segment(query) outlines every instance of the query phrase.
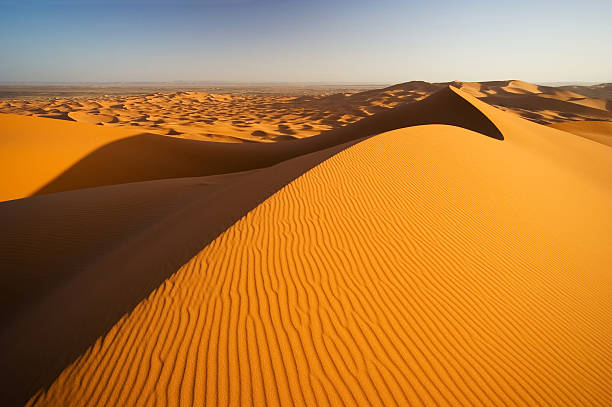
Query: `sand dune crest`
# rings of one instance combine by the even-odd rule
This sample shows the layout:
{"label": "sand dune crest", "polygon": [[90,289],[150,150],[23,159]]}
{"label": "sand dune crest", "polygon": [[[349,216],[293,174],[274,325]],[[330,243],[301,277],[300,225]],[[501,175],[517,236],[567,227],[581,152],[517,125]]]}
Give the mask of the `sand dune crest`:
{"label": "sand dune crest", "polygon": [[[3,184],[0,200],[17,199],[25,196],[58,192],[82,188],[158,179],[215,175],[261,168],[276,164],[285,160],[390,130],[415,125],[438,123],[456,125],[477,131],[494,138],[504,139],[496,127],[456,90],[447,87],[419,102],[401,105],[355,123],[308,138],[273,144],[229,144],[162,136],[157,134],[137,133],[121,129],[109,129],[85,124],[11,115],[0,115],[0,125],[5,126],[11,135],[0,140],[7,158],[0,169],[7,173],[17,173],[14,182]],[[39,165],[32,169],[29,162],[33,159],[39,160]],[[92,137],[81,137],[85,132]]]}
{"label": "sand dune crest", "polygon": [[[32,400],[32,405],[146,405],[150,403],[192,405],[520,405],[606,405],[612,401],[608,328],[612,321],[606,298],[611,264],[608,251],[611,158],[608,148],[581,139],[565,133],[530,124],[493,109],[488,114],[502,121],[504,143],[458,127],[431,125],[398,130],[370,138],[330,158],[265,201],[198,254],[59,376],[49,391]],[[549,148],[576,147],[578,158],[569,161]],[[576,222],[566,221],[566,210],[589,214]],[[606,184],[593,180],[594,169],[605,169]],[[562,218],[564,233],[558,233]]]}

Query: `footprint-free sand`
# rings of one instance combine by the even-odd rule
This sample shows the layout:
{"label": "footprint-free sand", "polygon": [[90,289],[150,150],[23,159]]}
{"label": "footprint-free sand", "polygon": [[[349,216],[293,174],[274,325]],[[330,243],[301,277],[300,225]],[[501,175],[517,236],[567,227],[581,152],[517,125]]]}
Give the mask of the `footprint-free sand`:
{"label": "footprint-free sand", "polygon": [[[554,91],[520,81],[447,85],[419,83],[421,95],[296,140],[253,143],[222,143],[155,133],[142,134],[107,121],[97,125],[47,118],[0,115],[3,150],[12,152],[2,171],[19,177],[2,184],[0,215],[8,226],[0,252],[5,266],[1,277],[18,295],[7,297],[0,340],[8,402],[42,406],[225,405],[611,405],[612,361],[611,253],[612,151],[609,144],[608,111],[561,88]],[[586,121],[550,120],[569,105]],[[393,91],[394,87],[336,98],[362,100]],[[45,164],[27,169],[26,156]]]}

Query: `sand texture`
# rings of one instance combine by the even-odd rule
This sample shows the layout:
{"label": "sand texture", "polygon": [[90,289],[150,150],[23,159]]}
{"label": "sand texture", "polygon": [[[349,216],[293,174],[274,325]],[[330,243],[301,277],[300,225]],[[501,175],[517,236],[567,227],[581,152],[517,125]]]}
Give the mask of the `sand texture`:
{"label": "sand texture", "polygon": [[68,98],[51,98],[36,100],[0,100],[0,113],[11,113],[75,121],[110,127],[126,127],[136,131],[202,140],[237,143],[246,142],[276,142],[314,136],[326,130],[337,128],[402,104],[420,100],[450,85],[456,87],[493,105],[514,112],[522,117],[542,124],[575,120],[612,120],[612,105],[609,86],[581,86],[570,88],[541,86],[521,81],[513,81],[433,83],[414,81],[362,92],[299,96],[220,94],[201,92],[188,92],[156,93],[145,95]]}
{"label": "sand texture", "polygon": [[550,125],[550,127],[569,132],[586,138],[612,147],[612,122],[608,121],[577,121],[573,122],[555,123]]}
{"label": "sand texture", "polygon": [[[283,103],[324,104],[330,97],[368,110],[384,94],[404,95],[404,100],[289,142],[221,143],[198,138],[135,132],[85,112],[71,115],[88,123],[0,114],[3,144],[23,154],[2,165],[6,173],[25,171],[28,155],[41,159],[45,148],[60,151],[20,180],[3,183],[0,221],[7,226],[1,238],[2,282],[11,294],[2,299],[0,357],[4,363],[2,404],[39,406],[418,405],[534,405],[603,406],[612,405],[612,253],[612,152],[606,111],[596,99],[567,89],[542,87],[518,81],[438,84],[416,82],[348,95],[290,97]],[[556,120],[570,105],[581,121],[542,125]]]}
{"label": "sand texture", "polygon": [[[8,135],[2,139],[2,158],[0,171],[16,175],[1,186],[0,200],[16,199],[28,196],[106,185],[161,179],[224,174],[266,167],[288,159],[389,130],[418,124],[440,123],[461,126],[502,138],[498,130],[469,103],[448,86],[417,103],[408,103],[348,125],[307,138],[286,143],[223,143],[170,137],[151,133],[140,133],[125,129],[107,129],[89,124],[7,114],[0,114],[0,125]],[[92,137],[82,137],[86,133]]]}

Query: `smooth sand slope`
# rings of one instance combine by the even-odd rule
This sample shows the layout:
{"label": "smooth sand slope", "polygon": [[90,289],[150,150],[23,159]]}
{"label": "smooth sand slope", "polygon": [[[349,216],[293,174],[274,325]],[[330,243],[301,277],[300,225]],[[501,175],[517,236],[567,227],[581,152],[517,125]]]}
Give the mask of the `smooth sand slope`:
{"label": "smooth sand slope", "polygon": [[612,147],[612,122],[602,121],[579,121],[577,122],[568,122],[551,124],[550,127],[569,132],[586,138]]}
{"label": "smooth sand slope", "polygon": [[0,203],[0,222],[4,227],[4,233],[0,235],[1,283],[9,291],[2,299],[0,342],[0,358],[5,369],[0,372],[0,380],[7,388],[0,395],[0,404],[21,405],[39,389],[48,386],[58,374],[119,320],[203,247],[269,196],[296,177],[348,145],[339,146],[298,157],[265,169],[228,175],[153,181],[71,191]]}
{"label": "smooth sand slope", "polygon": [[329,158],[267,199],[206,246],[60,374],[50,388],[30,400],[30,405],[424,405],[612,405],[611,256],[612,149],[563,131],[528,122],[460,93],[461,98],[481,112],[481,127],[493,123],[503,140],[455,126],[429,125],[400,129],[371,137]]}
{"label": "smooth sand slope", "polygon": [[[354,93],[345,92],[332,94],[322,90],[320,94],[294,95],[305,92],[305,88],[272,87],[277,94],[242,95],[238,94],[214,94],[195,91],[183,92],[171,92],[160,85],[159,93],[133,96],[120,96],[64,98],[53,98],[33,100],[0,100],[0,113],[10,113],[89,123],[107,127],[121,127],[144,133],[150,133],[190,139],[232,143],[253,142],[269,143],[311,137],[325,131],[338,128],[403,104],[420,100],[450,85],[499,107],[513,112],[525,118],[542,124],[572,120],[611,120],[612,104],[609,85],[566,87],[543,86],[516,80],[507,81],[430,83],[421,81],[412,81],[383,88]],[[62,90],[43,86],[38,91],[44,93]],[[107,90],[112,94],[120,91],[121,87]],[[124,92],[130,93],[130,87],[125,87]]]}
{"label": "smooth sand slope", "polygon": [[[8,384],[7,398],[19,400],[48,385],[58,373],[118,320],[202,248],[267,197],[313,166],[361,138],[393,129],[424,123],[449,123],[479,131],[494,138],[502,138],[498,129],[460,93],[448,88],[416,104],[407,104],[351,125],[307,139],[275,144],[227,144],[177,139],[156,135],[144,141],[137,136],[112,142],[85,156],[47,186],[73,188],[111,182],[115,180],[137,180],[187,173],[214,174],[243,169],[260,168],[246,172],[217,176],[149,181],[38,195],[32,198],[0,203],[0,221],[5,227],[0,239],[0,256],[3,265],[2,284],[11,292],[2,298],[0,355],[6,367],[2,381]],[[23,118],[21,132],[23,137],[41,138],[28,125],[49,123],[49,119]],[[81,130],[99,129],[90,125],[53,121],[70,136],[75,127]],[[28,149],[20,153],[21,165],[27,165]],[[156,144],[158,148],[156,155],[149,154]],[[53,137],[54,133],[46,130],[46,137]],[[275,166],[265,167],[284,160]],[[181,155],[185,155],[182,167]]]}
{"label": "smooth sand slope", "polygon": [[221,143],[172,137],[155,134],[130,132],[124,129],[107,129],[90,124],[5,114],[0,114],[0,148],[0,172],[15,175],[0,186],[0,200],[19,199],[27,196],[100,186],[159,179],[215,175],[267,167],[292,158],[393,129],[421,124],[438,123],[457,125],[498,138],[503,138],[494,125],[452,88],[447,87],[417,103],[407,103],[349,125],[308,138],[280,143]]}
{"label": "smooth sand slope", "polygon": [[[109,143],[134,136],[136,133],[123,129],[108,129],[76,123],[67,123],[66,121],[22,116],[11,114],[0,114],[0,171],[3,175],[3,180],[0,184],[0,201],[22,198],[33,194],[84,156]],[[96,176],[94,174],[83,174],[82,177]]]}

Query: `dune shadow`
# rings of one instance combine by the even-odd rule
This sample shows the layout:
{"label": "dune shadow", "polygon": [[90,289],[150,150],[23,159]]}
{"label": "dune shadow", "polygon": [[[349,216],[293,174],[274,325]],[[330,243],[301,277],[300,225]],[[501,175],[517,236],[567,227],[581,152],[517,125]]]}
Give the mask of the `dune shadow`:
{"label": "dune shadow", "polygon": [[612,112],[581,105],[566,101],[529,94],[519,95],[511,97],[489,96],[480,99],[486,103],[513,109],[528,110],[534,112],[546,110],[556,112],[563,112],[562,115],[575,115],[572,117],[589,117],[598,118],[602,120],[612,120]]}
{"label": "dune shadow", "polygon": [[[2,380],[8,390],[2,397],[2,405],[22,404],[38,390],[47,387],[61,371],[192,257],[239,219],[285,185],[331,156],[368,137],[395,129],[426,124],[444,124],[462,127],[498,140],[504,140],[501,132],[482,112],[455,91],[447,88],[419,102],[408,103],[313,137],[276,143],[214,143],[145,133],[110,143],[90,153],[36,192],[36,201],[22,200],[7,206],[39,203],[25,211],[16,210],[36,225],[60,222],[72,213],[86,213],[94,208],[100,217],[119,216],[101,203],[125,198],[108,199],[108,189],[121,184],[164,179],[226,174],[254,170],[212,194],[206,191],[177,203],[171,212],[150,222],[144,219],[129,238],[117,232],[124,239],[110,250],[88,262],[70,263],[70,250],[84,250],[81,246],[69,244],[71,240],[85,240],[77,225],[73,225],[74,234],[67,239],[66,260],[56,261],[53,266],[63,276],[61,281],[41,280],[41,297],[32,300],[0,330],[0,358],[3,362]],[[40,273],[41,264],[15,258],[11,273]],[[63,199],[74,202],[70,196],[79,197],[83,203],[68,214],[63,213],[65,205],[50,205],[52,200]],[[139,199],[156,204],[155,195],[142,195]],[[11,211],[0,206],[0,216],[13,216]],[[99,223],[93,222],[88,232],[96,234]],[[138,186],[127,184],[121,189],[130,190]],[[79,189],[115,185],[97,189]],[[34,264],[29,271],[24,264]],[[23,245],[32,244],[25,238]]]}
{"label": "dune shadow", "polygon": [[[0,360],[4,361],[0,378],[7,388],[0,396],[0,405],[23,405],[38,389],[47,389],[60,372],[110,329],[123,316],[128,313],[192,257],[243,216],[281,188],[305,172],[359,140],[350,142],[295,158],[265,169],[221,176],[230,178],[228,182],[212,177],[156,181],[83,189],[33,197],[0,204],[0,221],[11,219],[7,237],[10,243],[0,248],[0,256],[10,260],[0,277],[4,282],[17,272],[21,276],[7,286],[15,292],[1,302],[13,315],[4,314],[0,330]],[[74,172],[94,167],[119,148],[143,140],[153,140],[145,134],[98,152],[75,167]],[[132,179],[121,171],[104,181]],[[187,185],[187,192],[176,194],[176,182]],[[168,174],[179,174],[173,166],[167,165]],[[65,180],[61,178],[48,188],[59,187]],[[147,177],[151,174],[142,169],[140,175]]]}
{"label": "dune shadow", "polygon": [[[234,144],[175,138],[146,133],[115,141],[101,147],[87,155],[33,194],[37,195],[90,187],[160,179],[224,174],[267,167],[297,156],[310,153],[358,139],[405,127],[429,124],[446,124],[465,128],[502,141],[504,135],[479,109],[448,87],[419,102],[410,102],[347,125],[330,130],[309,138],[292,140],[285,138],[289,142],[268,144],[248,143]],[[285,135],[292,134],[286,130]]]}

